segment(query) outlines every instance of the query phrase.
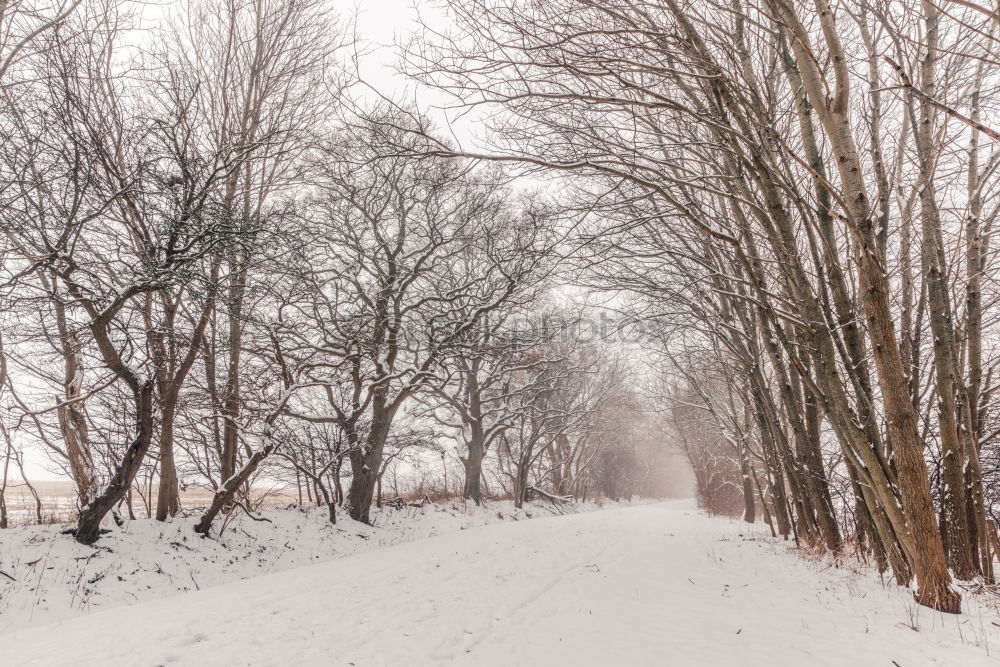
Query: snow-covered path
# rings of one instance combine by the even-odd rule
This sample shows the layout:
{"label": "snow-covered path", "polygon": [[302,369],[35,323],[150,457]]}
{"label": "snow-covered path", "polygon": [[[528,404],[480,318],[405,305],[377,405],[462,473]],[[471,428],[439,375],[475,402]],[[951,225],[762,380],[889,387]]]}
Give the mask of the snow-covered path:
{"label": "snow-covered path", "polygon": [[839,569],[818,570],[739,522],[704,518],[687,503],[672,502],[482,527],[394,546],[378,551],[24,630],[0,638],[0,663],[7,665],[354,665],[358,667],[402,665],[671,665],[867,666],[997,665],[1000,651],[1000,620],[973,604],[973,613],[947,617],[915,606],[905,592]]}

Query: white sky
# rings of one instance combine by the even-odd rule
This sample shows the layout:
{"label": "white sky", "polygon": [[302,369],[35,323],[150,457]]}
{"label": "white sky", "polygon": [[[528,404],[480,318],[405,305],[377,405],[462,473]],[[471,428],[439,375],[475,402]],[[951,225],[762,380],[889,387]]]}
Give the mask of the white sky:
{"label": "white sky", "polygon": [[440,125],[448,124],[453,134],[467,148],[473,148],[476,129],[476,114],[463,109],[461,114],[456,110],[446,111],[442,109],[455,101],[451,97],[423,86],[419,86],[396,71],[398,60],[397,44],[404,44],[420,33],[418,16],[438,29],[445,25],[449,19],[439,6],[437,0],[361,0],[356,18],[359,37],[364,41],[367,54],[360,63],[361,75],[365,83],[375,88],[384,96],[401,101],[416,101],[420,108]]}

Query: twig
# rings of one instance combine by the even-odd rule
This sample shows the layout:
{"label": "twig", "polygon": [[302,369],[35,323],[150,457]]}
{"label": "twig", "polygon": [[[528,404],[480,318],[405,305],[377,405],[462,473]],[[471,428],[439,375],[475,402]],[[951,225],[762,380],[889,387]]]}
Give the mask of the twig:
{"label": "twig", "polygon": [[254,516],[252,512],[240,501],[236,500],[234,504],[244,510],[244,511],[252,520],[273,523],[271,520],[263,516],[259,517]]}

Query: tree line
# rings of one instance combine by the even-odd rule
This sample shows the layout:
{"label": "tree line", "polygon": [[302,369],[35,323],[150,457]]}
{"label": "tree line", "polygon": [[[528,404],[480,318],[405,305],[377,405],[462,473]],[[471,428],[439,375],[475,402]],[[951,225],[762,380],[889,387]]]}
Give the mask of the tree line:
{"label": "tree line", "polygon": [[557,504],[575,498],[656,493],[660,450],[638,392],[626,385],[627,360],[617,351],[572,335],[574,314],[559,302],[557,272],[575,226],[572,212],[496,165],[469,158],[434,155],[438,145],[419,135],[427,121],[412,106],[360,97],[353,62],[360,50],[350,22],[320,0],[196,0],[170,5],[151,22],[143,4],[110,0],[42,5],[27,0],[0,5],[0,221],[2,262],[0,340],[0,428],[3,452],[0,528],[9,524],[4,492],[23,466],[25,448],[40,448],[74,483],[79,499],[74,538],[87,545],[99,539],[106,516],[120,523],[144,510],[162,522],[181,512],[181,489],[197,485],[213,492],[194,529],[209,536],[235,511],[252,511],[259,488],[293,482],[299,496],[368,523],[372,505],[383,501],[383,477],[408,458],[459,457],[468,499],[509,496],[519,508],[531,496]]}
{"label": "tree line", "polygon": [[699,495],[709,508],[740,508],[749,522],[761,511],[777,532],[833,554],[856,548],[903,585],[913,584],[918,602],[949,613],[961,609],[953,579],[993,581],[997,543],[996,314],[992,237],[997,211],[996,92],[998,16],[991,6],[963,0],[620,0],[603,1],[449,0],[454,29],[407,45],[406,62],[416,77],[454,96],[456,105],[490,110],[492,144],[488,150],[455,150],[442,141],[436,154],[474,156],[571,181],[566,199],[587,218],[575,260],[593,286],[626,295],[629,313],[658,327],[656,398],[696,471]]}

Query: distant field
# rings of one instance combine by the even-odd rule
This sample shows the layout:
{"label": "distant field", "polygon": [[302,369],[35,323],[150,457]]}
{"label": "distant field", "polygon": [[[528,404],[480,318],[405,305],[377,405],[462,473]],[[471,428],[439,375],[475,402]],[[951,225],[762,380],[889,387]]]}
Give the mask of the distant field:
{"label": "distant field", "polygon": [[[74,483],[67,481],[40,481],[31,483],[38,494],[41,505],[41,518],[43,523],[63,523],[75,520],[77,505],[76,489]],[[37,522],[36,501],[27,486],[21,484],[8,484],[5,496],[9,525],[13,526],[33,523]],[[273,507],[286,505],[297,501],[297,496],[293,490],[277,488],[255,491],[255,497],[265,496],[261,503],[261,507]],[[183,509],[192,509],[205,506],[210,502],[212,495],[210,490],[199,487],[192,487],[181,492],[181,504]],[[147,512],[146,502],[137,494],[133,494],[133,510],[136,516],[146,516]],[[123,503],[122,508],[123,514],[128,513]],[[155,511],[155,497],[151,509]]]}

